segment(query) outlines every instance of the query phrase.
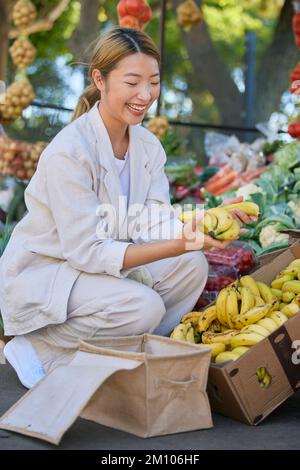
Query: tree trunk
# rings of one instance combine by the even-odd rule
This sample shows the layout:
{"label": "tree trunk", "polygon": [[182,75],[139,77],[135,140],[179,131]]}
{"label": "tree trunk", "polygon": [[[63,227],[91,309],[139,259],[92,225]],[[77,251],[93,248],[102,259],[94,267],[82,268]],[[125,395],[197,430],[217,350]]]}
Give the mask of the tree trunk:
{"label": "tree trunk", "polygon": [[9,16],[10,8],[12,3],[11,0],[0,0],[0,80],[5,81],[6,77],[7,62],[8,48],[8,43],[9,21]]}
{"label": "tree trunk", "polygon": [[88,62],[90,54],[88,48],[92,41],[97,38],[100,31],[100,24],[98,18],[98,14],[100,6],[99,1],[80,0],[81,8],[81,13],[79,22],[76,27],[68,43],[70,49],[76,60],[86,62]]}
{"label": "tree trunk", "polygon": [[[208,89],[214,97],[223,124],[240,126],[244,120],[244,100],[243,96],[239,91],[231,77],[226,65],[220,57],[210,37],[205,22],[193,26],[189,32],[182,31],[184,43],[185,43],[189,57],[192,63],[194,71],[194,76],[192,81],[197,87],[197,82],[201,82],[201,85]],[[179,0],[173,0],[173,5],[175,9],[183,1]]]}
{"label": "tree trunk", "polygon": [[283,93],[289,86],[289,74],[291,70],[296,64],[299,59],[299,52],[296,47],[292,27],[293,8],[292,4],[292,0],[286,0],[282,8],[276,29],[274,35],[272,43],[265,53],[258,71],[257,78],[256,107],[256,122],[266,121],[273,111],[279,110],[280,101]]}

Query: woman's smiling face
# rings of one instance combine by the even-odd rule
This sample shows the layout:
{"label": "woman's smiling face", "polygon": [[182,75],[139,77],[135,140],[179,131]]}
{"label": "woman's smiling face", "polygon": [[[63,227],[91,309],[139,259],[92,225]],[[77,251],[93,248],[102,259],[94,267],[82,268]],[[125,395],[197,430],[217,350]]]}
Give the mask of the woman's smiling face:
{"label": "woman's smiling face", "polygon": [[101,94],[101,109],[112,118],[116,119],[126,125],[135,125],[140,123],[144,118],[145,114],[152,104],[158,98],[160,91],[160,81],[159,66],[157,60],[152,56],[142,53],[134,53],[129,55],[120,61],[115,69],[111,71],[107,79],[103,80],[99,71],[95,69],[92,75],[95,83]]}

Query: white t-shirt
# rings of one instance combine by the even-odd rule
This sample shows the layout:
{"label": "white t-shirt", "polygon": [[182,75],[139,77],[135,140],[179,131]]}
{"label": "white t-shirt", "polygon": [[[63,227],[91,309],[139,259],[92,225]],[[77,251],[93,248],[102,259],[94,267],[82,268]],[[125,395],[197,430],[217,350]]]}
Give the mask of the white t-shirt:
{"label": "white t-shirt", "polygon": [[123,193],[127,198],[127,207],[128,205],[129,198],[130,178],[130,173],[129,156],[128,149],[124,157],[124,160],[119,159],[115,157],[115,160],[120,180],[121,186]]}

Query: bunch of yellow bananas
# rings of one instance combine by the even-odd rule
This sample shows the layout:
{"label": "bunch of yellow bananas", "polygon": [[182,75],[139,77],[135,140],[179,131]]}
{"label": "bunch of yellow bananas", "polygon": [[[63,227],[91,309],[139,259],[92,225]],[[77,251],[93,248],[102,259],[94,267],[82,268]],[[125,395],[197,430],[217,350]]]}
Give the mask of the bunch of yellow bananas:
{"label": "bunch of yellow bananas", "polygon": [[271,284],[271,288],[272,292],[276,295],[280,303],[279,306],[279,310],[283,313],[289,318],[295,315],[299,311],[300,301],[300,259],[295,259],[283,270],[278,274]]}
{"label": "bunch of yellow bananas", "polygon": [[[221,290],[214,305],[209,306],[201,312],[193,311],[183,316],[180,324],[175,327],[171,338],[194,342],[211,348],[212,360],[218,363],[230,360],[236,360],[252,346],[258,343],[279,327],[300,310],[300,271],[300,259],[294,261],[277,276],[270,287],[263,282],[257,281],[250,275],[243,276],[228,287]],[[261,374],[261,386],[268,386],[270,382],[269,374]]]}
{"label": "bunch of yellow bananas", "polygon": [[279,305],[279,301],[275,295],[265,283],[256,281],[251,276],[247,275],[241,278],[230,286],[221,290],[217,298],[216,303],[217,317],[220,323],[228,328],[241,330],[244,327],[256,323],[263,318],[272,310],[278,309]]}
{"label": "bunch of yellow bananas", "polygon": [[[253,202],[247,201],[245,202],[235,203],[220,207],[208,209],[205,213],[203,218],[200,223],[200,229],[206,234],[214,238],[221,240],[234,240],[238,238],[240,233],[240,227],[237,221],[232,217],[231,212],[235,209],[240,209],[248,215],[258,217],[259,215],[259,206]],[[184,224],[190,221],[196,213],[196,209],[192,211],[184,211],[179,216],[179,218]]]}
{"label": "bunch of yellow bananas", "polygon": [[175,327],[172,333],[171,333],[170,337],[177,340],[181,340],[189,342],[195,343],[195,334],[194,329],[191,323],[189,322],[187,323],[181,323]]}
{"label": "bunch of yellow bananas", "polygon": [[270,386],[271,382],[271,377],[266,368],[267,367],[259,367],[256,372],[256,376],[258,380],[261,387],[263,388],[267,388]]}

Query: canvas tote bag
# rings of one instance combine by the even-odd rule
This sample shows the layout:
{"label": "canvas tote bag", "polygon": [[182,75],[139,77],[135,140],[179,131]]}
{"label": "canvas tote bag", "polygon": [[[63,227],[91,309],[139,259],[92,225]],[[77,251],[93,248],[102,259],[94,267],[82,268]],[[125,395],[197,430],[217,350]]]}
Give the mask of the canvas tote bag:
{"label": "canvas tote bag", "polygon": [[210,348],[149,334],[140,336],[124,337],[107,337],[80,343],[80,349],[70,363],[56,368],[48,374],[0,418],[0,428],[17,432],[58,444],[66,431],[79,416],[89,420],[143,437],[162,435],[213,427],[211,413],[206,390],[210,357]]}

